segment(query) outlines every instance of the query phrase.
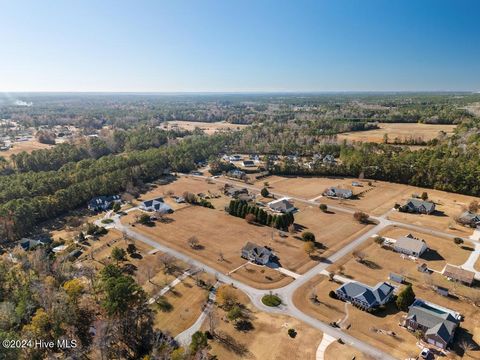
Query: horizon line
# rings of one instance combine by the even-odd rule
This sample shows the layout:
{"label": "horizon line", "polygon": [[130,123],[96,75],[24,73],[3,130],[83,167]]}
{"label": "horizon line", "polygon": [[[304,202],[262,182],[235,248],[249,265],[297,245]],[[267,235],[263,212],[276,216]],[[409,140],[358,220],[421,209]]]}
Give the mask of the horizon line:
{"label": "horizon line", "polygon": [[446,90],[441,90],[312,90],[258,90],[236,91],[123,91],[93,90],[84,91],[66,90],[58,90],[53,91],[47,90],[31,91],[27,90],[23,91],[4,91],[0,90],[0,94],[128,94],[151,95],[178,95],[187,94],[195,95],[210,94],[214,95],[229,94],[235,95],[236,94],[300,94],[376,94],[387,93],[391,94],[400,93],[461,93],[480,94],[480,90]]}

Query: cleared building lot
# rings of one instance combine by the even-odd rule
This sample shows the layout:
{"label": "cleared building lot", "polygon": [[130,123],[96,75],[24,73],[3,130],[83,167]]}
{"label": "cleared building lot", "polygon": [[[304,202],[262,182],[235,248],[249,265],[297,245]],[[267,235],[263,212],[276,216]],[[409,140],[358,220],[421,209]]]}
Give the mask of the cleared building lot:
{"label": "cleared building lot", "polygon": [[[455,217],[462,213],[472,201],[480,201],[480,198],[436,190],[421,188],[407,185],[371,180],[361,180],[353,178],[323,177],[291,177],[271,176],[256,182],[256,186],[262,186],[266,180],[269,184],[269,191],[309,200],[315,199],[316,202],[331,205],[339,205],[352,210],[360,210],[372,215],[379,216],[392,209],[396,203],[403,204],[414,195],[420,196],[425,191],[428,195],[430,200],[434,202],[437,210],[434,214],[426,215],[402,213],[397,211],[389,213],[388,218],[394,220],[410,224],[429,227],[455,235],[466,236],[472,234],[472,229],[455,223]],[[356,196],[352,199],[332,199],[321,195],[327,187],[336,187],[350,189]],[[352,186],[352,182],[356,182],[361,186]]]}

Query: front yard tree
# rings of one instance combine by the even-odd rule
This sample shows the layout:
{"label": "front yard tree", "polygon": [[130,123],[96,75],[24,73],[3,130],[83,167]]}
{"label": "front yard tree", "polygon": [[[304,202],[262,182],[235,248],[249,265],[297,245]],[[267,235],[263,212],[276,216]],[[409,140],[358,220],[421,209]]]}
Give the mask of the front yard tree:
{"label": "front yard tree", "polygon": [[480,206],[479,205],[478,201],[474,200],[472,201],[471,201],[468,207],[468,210],[471,212],[476,213],[479,209]]}
{"label": "front yard tree", "polygon": [[240,307],[237,305],[236,305],[232,307],[232,308],[227,314],[227,318],[231,321],[235,321],[239,319],[242,315],[242,311]]}
{"label": "front yard tree", "polygon": [[358,211],[353,214],[354,219],[359,222],[364,224],[368,223],[369,217],[369,215],[363,212],[359,211]]}
{"label": "front yard tree", "polygon": [[426,192],[422,192],[421,197],[421,199],[425,201],[426,200],[428,199],[428,193]]}
{"label": "front yard tree", "polygon": [[116,202],[115,202],[113,206],[113,210],[114,212],[118,212],[120,211],[121,207],[120,203]]}
{"label": "front yard tree", "polygon": [[217,300],[220,305],[227,309],[231,309],[238,301],[237,295],[235,293],[233,289],[230,285],[223,285],[218,288],[217,293]]}
{"label": "front yard tree", "polygon": [[112,250],[111,255],[112,259],[116,261],[117,263],[121,261],[124,261],[126,256],[126,251],[122,248],[114,247]]}
{"label": "front yard tree", "polygon": [[270,193],[269,192],[267,188],[265,186],[263,189],[262,187],[261,193],[262,197],[266,197],[265,198],[269,196]]}
{"label": "front yard tree", "polygon": [[407,310],[410,305],[414,302],[415,298],[415,294],[414,292],[411,284],[408,284],[399,294],[396,300],[396,304],[399,309],[405,311]]}
{"label": "front yard tree", "polygon": [[200,331],[196,331],[192,336],[190,347],[192,354],[195,354],[200,350],[206,347],[207,345],[207,338],[205,333]]}
{"label": "front yard tree", "polygon": [[321,204],[320,203],[319,208],[322,212],[327,212],[328,210],[328,206],[325,204]]}
{"label": "front yard tree", "polygon": [[193,249],[197,249],[199,247],[200,243],[197,237],[195,236],[193,236],[189,238],[187,242],[189,246]]}
{"label": "front yard tree", "polygon": [[312,255],[315,251],[316,250],[315,245],[313,241],[306,241],[304,245],[304,250],[310,258]]}
{"label": "front yard tree", "polygon": [[315,236],[312,232],[306,231],[302,233],[302,240],[308,242],[315,242]]}
{"label": "front yard tree", "polygon": [[256,218],[254,214],[253,214],[250,213],[245,216],[245,220],[250,224],[254,223],[256,220]]}
{"label": "front yard tree", "polygon": [[138,223],[142,224],[143,225],[147,225],[151,223],[151,219],[149,214],[143,213],[143,215],[142,213],[138,219]]}

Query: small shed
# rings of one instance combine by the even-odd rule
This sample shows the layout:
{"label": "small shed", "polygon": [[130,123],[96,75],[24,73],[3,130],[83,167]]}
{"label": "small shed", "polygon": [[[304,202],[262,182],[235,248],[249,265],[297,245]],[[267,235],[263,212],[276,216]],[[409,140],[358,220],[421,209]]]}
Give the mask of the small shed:
{"label": "small shed", "polygon": [[435,286],[435,290],[439,295],[447,297],[449,296],[449,289],[444,287],[439,286]]}
{"label": "small shed", "polygon": [[396,282],[400,284],[403,284],[405,279],[403,278],[405,277],[399,274],[394,273],[390,273],[389,276],[389,280]]}

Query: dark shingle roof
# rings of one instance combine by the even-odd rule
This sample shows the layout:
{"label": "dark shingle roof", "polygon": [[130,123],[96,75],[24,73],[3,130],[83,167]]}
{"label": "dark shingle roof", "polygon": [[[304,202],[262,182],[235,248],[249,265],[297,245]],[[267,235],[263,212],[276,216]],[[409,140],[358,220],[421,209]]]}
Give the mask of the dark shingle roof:
{"label": "dark shingle roof", "polygon": [[422,306],[422,303],[418,303],[418,305],[414,303],[414,305],[410,306],[409,312],[407,316],[407,319],[411,320],[427,328],[426,335],[439,335],[444,341],[448,343],[459,321],[453,317],[451,313],[440,311],[436,311],[436,309],[426,306]]}
{"label": "dark shingle roof", "polygon": [[410,206],[416,209],[422,206],[424,206],[427,211],[430,212],[434,210],[435,206],[435,205],[433,202],[420,200],[419,199],[415,199],[411,198],[413,199],[409,199],[407,203],[407,206]]}

